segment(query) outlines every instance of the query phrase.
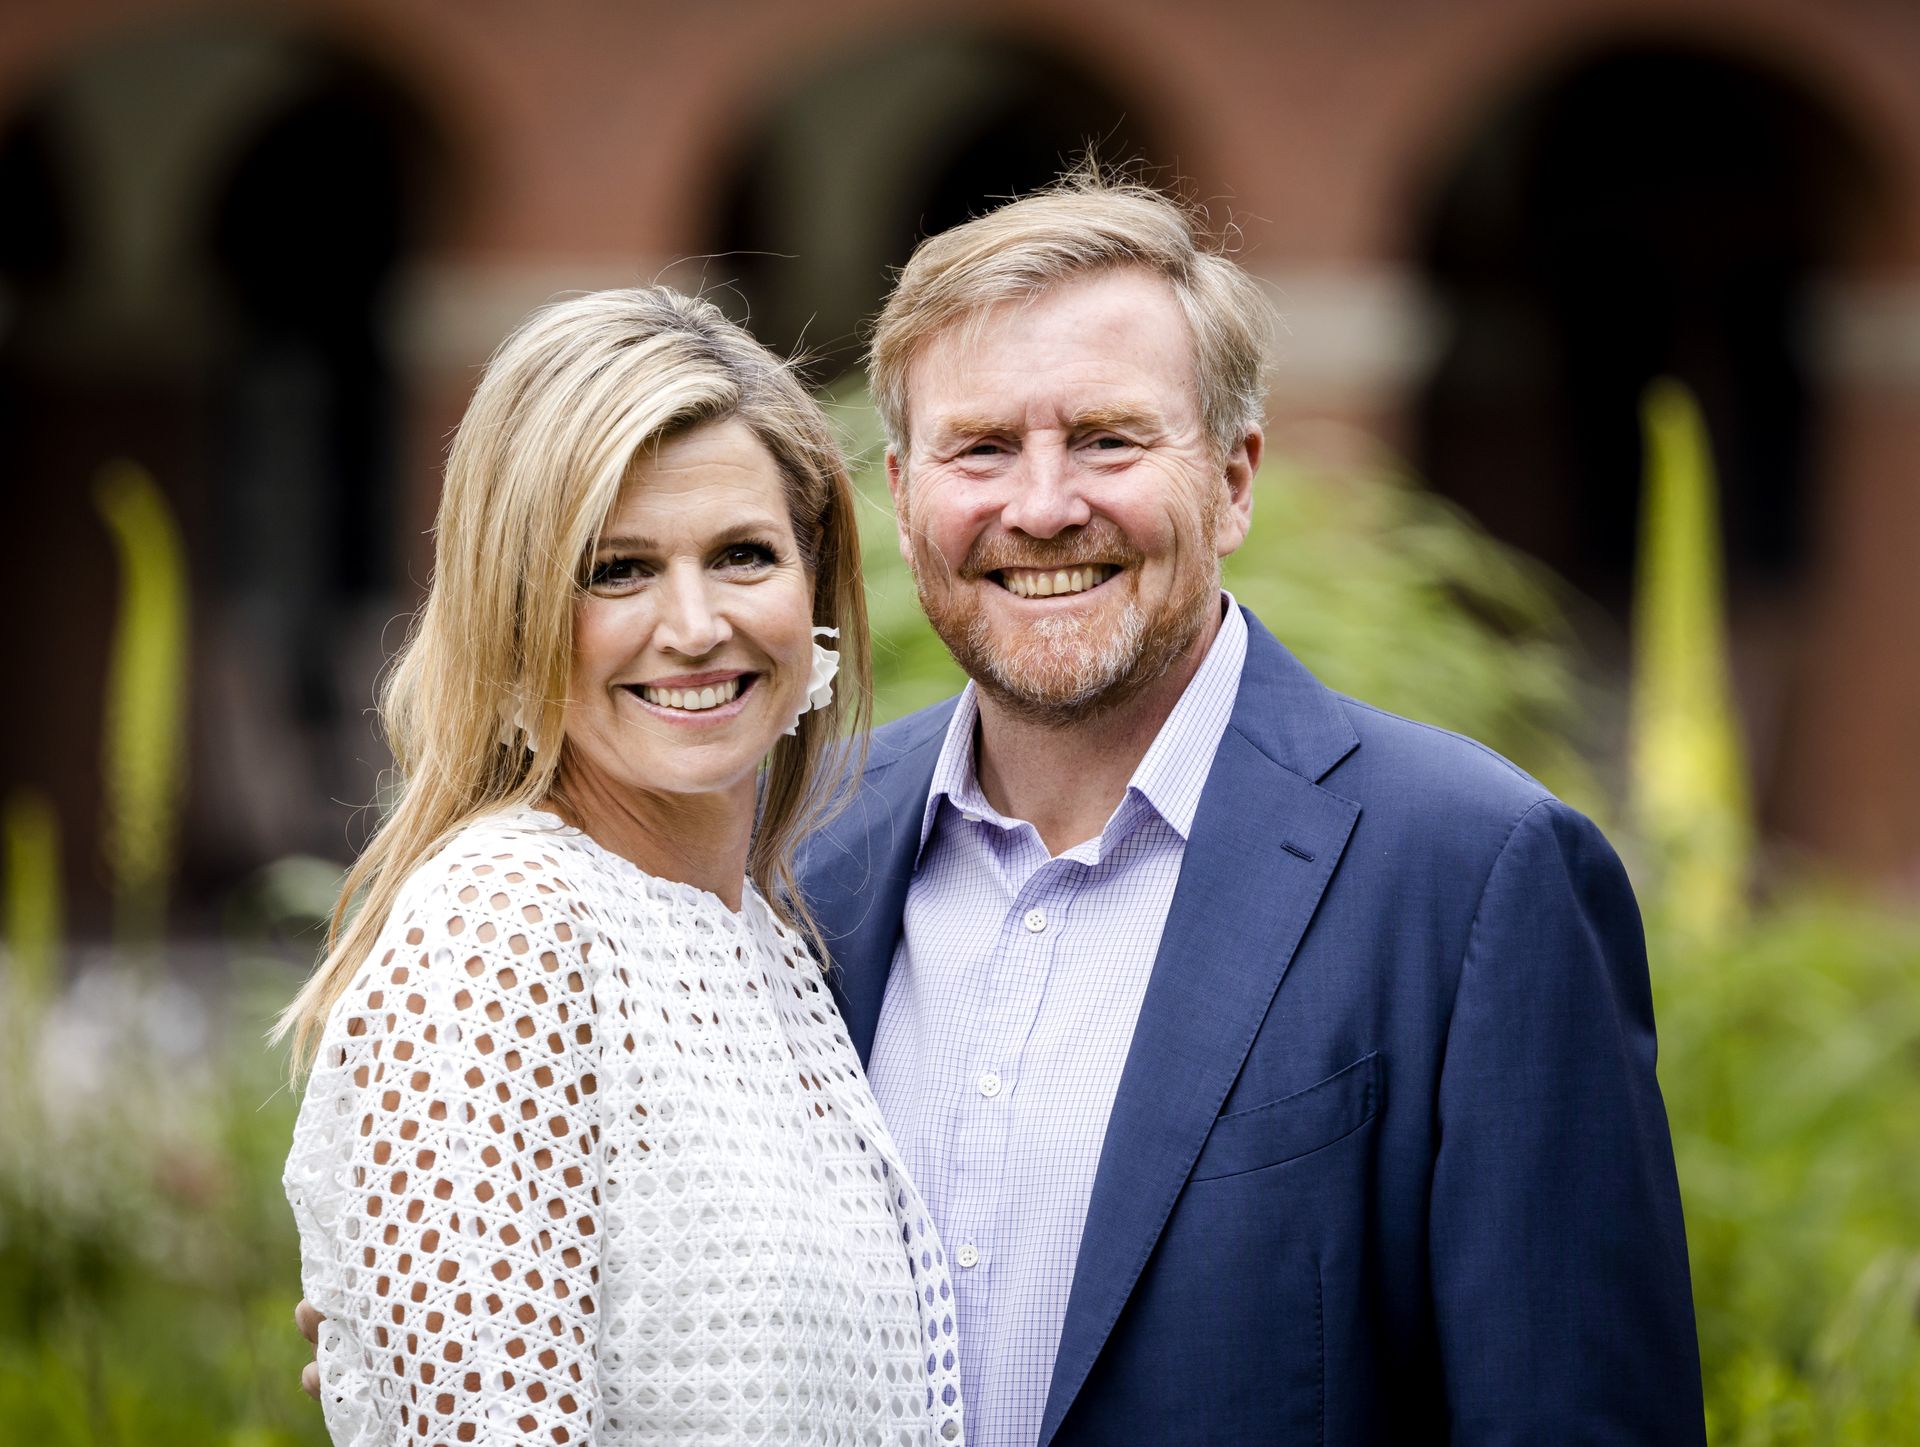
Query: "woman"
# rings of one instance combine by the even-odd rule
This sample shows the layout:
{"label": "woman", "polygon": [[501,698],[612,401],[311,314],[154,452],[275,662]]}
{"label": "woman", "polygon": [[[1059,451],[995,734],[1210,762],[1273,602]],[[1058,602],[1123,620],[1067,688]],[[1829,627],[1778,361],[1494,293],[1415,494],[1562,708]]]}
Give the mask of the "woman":
{"label": "woman", "polygon": [[[305,1293],[324,1316],[317,1358],[328,1427],[336,1443],[945,1443],[961,1438],[949,1281],[941,1247],[883,1125],[801,929],[791,853],[845,781],[844,726],[864,723],[866,638],[852,492],[824,417],[779,361],[708,305],[659,288],[593,294],[535,314],[493,358],[453,444],[438,523],[434,584],[382,704],[405,788],[349,879],[328,954],[281,1021],[312,1070],[284,1180],[300,1227]],[[836,634],[851,686],[832,697],[833,654],[814,640]]]}

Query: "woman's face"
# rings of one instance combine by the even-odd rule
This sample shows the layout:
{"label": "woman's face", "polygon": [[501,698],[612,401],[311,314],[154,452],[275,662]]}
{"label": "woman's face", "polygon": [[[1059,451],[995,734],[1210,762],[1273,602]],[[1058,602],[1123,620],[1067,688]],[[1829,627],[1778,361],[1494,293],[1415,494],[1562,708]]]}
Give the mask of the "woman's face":
{"label": "woman's face", "polygon": [[607,786],[645,793],[691,794],[752,788],[757,765],[800,712],[811,664],[813,579],[802,563],[788,512],[784,482],[775,460],[744,423],[732,420],[702,426],[662,445],[624,486],[589,565],[586,596],[577,604],[572,674],[564,725],[570,768],[585,769]]}

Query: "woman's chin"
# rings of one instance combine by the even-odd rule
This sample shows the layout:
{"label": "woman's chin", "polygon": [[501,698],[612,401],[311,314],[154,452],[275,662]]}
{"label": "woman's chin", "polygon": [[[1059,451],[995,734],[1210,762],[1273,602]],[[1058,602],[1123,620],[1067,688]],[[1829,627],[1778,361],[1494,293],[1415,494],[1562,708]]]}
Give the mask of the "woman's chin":
{"label": "woman's chin", "polygon": [[725,719],[689,724],[659,719],[655,707],[624,710],[615,727],[604,730],[579,730],[569,735],[570,751],[576,771],[598,777],[607,787],[638,795],[726,793],[742,787],[753,789],[763,762],[783,733],[761,707],[750,708]]}

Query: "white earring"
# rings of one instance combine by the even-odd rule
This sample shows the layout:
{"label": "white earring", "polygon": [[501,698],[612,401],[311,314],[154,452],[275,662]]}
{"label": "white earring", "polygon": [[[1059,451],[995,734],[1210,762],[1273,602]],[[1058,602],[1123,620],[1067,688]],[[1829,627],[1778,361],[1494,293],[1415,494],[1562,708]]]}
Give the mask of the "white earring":
{"label": "white earring", "polygon": [[[806,696],[793,723],[784,732],[786,736],[797,733],[798,717],[810,710],[826,708],[831,702],[833,695],[833,681],[840,667],[840,656],[837,650],[828,649],[816,640],[812,645],[812,656]],[[813,638],[829,637],[838,639],[838,629],[817,627],[812,630]]]}
{"label": "white earring", "polygon": [[499,700],[498,713],[500,725],[496,738],[501,745],[510,749],[519,745],[524,735],[524,748],[531,754],[540,751],[537,737],[527,721],[525,708],[517,699],[510,695]]}

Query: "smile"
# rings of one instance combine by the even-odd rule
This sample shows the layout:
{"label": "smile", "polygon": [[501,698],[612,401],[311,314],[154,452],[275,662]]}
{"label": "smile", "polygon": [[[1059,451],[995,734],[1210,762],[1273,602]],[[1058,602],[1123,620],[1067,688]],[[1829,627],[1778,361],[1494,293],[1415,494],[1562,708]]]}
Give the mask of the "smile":
{"label": "smile", "polygon": [[688,713],[704,712],[721,708],[737,699],[754,681],[754,675],[745,674],[695,686],[626,685],[627,690],[654,707]]}
{"label": "smile", "polygon": [[1097,563],[1079,565],[1065,569],[1001,569],[995,576],[1004,588],[1022,598],[1051,597],[1080,593],[1098,586],[1121,570],[1117,566]]}

